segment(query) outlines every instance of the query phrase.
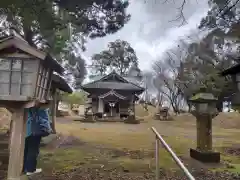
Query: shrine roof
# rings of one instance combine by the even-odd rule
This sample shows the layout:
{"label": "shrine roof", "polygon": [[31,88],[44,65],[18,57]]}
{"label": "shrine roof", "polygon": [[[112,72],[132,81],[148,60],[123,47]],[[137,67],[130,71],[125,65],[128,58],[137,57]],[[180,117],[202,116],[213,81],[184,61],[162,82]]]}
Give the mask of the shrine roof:
{"label": "shrine roof", "polygon": [[[139,86],[141,87],[141,83],[142,85],[141,81],[134,77],[130,76],[122,76],[123,78],[129,82]],[[98,75],[100,76],[95,76],[91,78],[90,79],[89,83],[96,81],[98,81],[104,77],[105,76]]]}
{"label": "shrine roof", "polygon": [[108,89],[125,90],[130,90],[142,92],[144,91],[144,88],[140,87],[139,85],[132,82],[131,82],[125,78],[121,76],[114,71],[109,74],[98,79],[92,82],[86,84],[82,86],[83,89],[87,91],[89,89]]}
{"label": "shrine roof", "polygon": [[97,88],[98,89],[113,89],[122,90],[120,89],[127,90],[143,90],[142,88],[130,83],[126,83],[112,82],[95,82],[93,83],[87,84],[83,86],[83,89]]}

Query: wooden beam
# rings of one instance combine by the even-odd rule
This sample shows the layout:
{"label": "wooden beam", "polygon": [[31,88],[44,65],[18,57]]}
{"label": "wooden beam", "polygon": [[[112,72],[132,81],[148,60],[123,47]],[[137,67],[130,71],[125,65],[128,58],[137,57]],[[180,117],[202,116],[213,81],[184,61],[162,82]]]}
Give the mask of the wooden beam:
{"label": "wooden beam", "polygon": [[56,133],[56,105],[58,96],[56,88],[53,92],[53,100],[51,104],[52,104],[51,109],[52,127],[53,133]]}
{"label": "wooden beam", "polygon": [[9,158],[8,171],[8,175],[7,179],[10,180],[20,180],[21,178],[23,163],[24,148],[25,144],[26,124],[27,118],[26,113],[23,107],[23,106],[18,109],[15,109],[13,114],[12,115],[12,129],[10,138],[11,138],[10,142],[10,146],[9,151],[10,149]]}

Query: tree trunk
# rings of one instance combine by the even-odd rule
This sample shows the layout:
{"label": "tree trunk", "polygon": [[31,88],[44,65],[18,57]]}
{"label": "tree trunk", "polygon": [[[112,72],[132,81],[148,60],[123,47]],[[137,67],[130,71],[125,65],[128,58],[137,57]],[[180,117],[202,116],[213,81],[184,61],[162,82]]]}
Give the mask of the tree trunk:
{"label": "tree trunk", "polygon": [[158,91],[158,97],[157,95],[158,106],[162,107],[163,103],[163,96],[159,90]]}
{"label": "tree trunk", "polygon": [[34,47],[36,47],[36,46],[33,41],[33,38],[34,34],[32,30],[31,29],[31,25],[23,19],[22,23],[23,21],[23,26],[24,38],[29,44],[30,45]]}
{"label": "tree trunk", "polygon": [[191,109],[191,104],[189,103],[187,103],[188,109],[188,113],[190,113]]}
{"label": "tree trunk", "polygon": [[25,39],[29,44],[30,45],[34,47],[36,47],[33,41],[33,35],[32,31],[28,29],[24,29],[24,37]]}
{"label": "tree trunk", "polygon": [[175,114],[179,114],[179,107],[175,104],[172,102],[171,103],[172,107]]}

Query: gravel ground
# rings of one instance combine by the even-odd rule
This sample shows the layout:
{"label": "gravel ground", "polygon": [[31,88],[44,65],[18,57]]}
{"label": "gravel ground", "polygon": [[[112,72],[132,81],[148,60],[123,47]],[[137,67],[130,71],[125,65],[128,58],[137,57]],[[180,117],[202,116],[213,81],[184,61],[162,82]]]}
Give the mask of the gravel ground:
{"label": "gravel ground", "polygon": [[[74,169],[70,172],[65,173],[61,173],[53,175],[45,175],[43,174],[29,178],[32,180],[153,180],[155,179],[154,174],[150,173],[138,173],[122,172],[111,170],[112,171],[107,171],[103,169],[85,169],[81,168],[79,169]],[[199,172],[194,172],[193,175],[196,179],[197,180],[238,180],[240,179],[240,175],[236,175],[229,173],[224,172],[220,173],[214,173],[198,171]],[[178,173],[171,175],[161,174],[160,179],[163,180],[189,180],[184,175]]]}

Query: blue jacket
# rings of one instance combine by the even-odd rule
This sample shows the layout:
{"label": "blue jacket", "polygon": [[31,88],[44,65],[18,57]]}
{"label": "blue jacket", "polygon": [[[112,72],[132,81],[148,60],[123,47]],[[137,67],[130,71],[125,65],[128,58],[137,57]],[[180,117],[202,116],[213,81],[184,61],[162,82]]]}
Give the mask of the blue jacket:
{"label": "blue jacket", "polygon": [[28,137],[32,135],[37,133],[36,131],[38,130],[36,126],[36,125],[34,126],[35,123],[32,123],[33,119],[35,115],[35,112],[38,117],[36,119],[37,123],[38,123],[42,125],[40,126],[44,126],[46,127],[51,131],[50,123],[49,120],[48,109],[44,109],[38,108],[33,107],[33,108],[24,109],[27,111],[27,116],[26,131],[26,137]]}

